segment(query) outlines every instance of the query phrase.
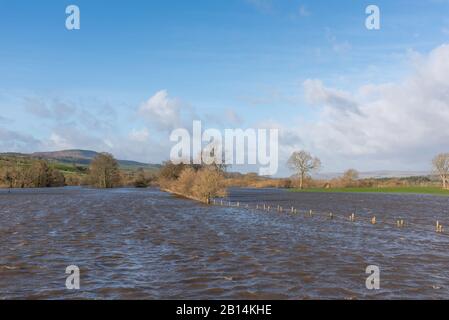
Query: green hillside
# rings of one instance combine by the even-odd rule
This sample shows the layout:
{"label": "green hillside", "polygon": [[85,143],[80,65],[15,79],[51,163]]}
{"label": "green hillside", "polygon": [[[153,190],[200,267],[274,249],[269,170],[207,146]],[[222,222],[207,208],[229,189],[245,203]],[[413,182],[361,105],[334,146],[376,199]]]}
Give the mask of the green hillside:
{"label": "green hillside", "polygon": [[[74,150],[66,150],[50,152],[38,152],[30,154],[12,153],[0,153],[0,157],[14,157],[19,159],[42,160],[48,161],[50,163],[54,166],[63,171],[77,171],[76,167],[87,167],[90,163],[99,153],[95,151],[87,150],[80,150],[76,149]],[[158,164],[149,164],[128,160],[117,160],[122,170],[136,170],[140,168],[147,170],[158,170],[161,166]]]}

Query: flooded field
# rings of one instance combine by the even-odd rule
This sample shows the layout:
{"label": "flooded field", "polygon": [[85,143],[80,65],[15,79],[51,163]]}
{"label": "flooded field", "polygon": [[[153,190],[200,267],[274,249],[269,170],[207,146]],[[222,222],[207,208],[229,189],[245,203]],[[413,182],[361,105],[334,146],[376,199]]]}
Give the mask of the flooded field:
{"label": "flooded field", "polygon": [[[67,189],[52,189],[0,191],[0,299],[73,299],[78,298],[111,299],[396,299],[449,299],[449,235],[435,233],[435,223],[438,219],[449,231],[449,197],[412,195],[292,193],[280,190],[232,190],[228,199],[234,206],[207,206],[172,196],[154,189],[139,190],[135,189],[97,190]],[[75,264],[81,269],[81,290],[70,291],[65,288],[65,268]],[[381,271],[381,289],[377,291],[366,290],[367,265],[378,265]],[[279,205],[285,208],[283,212],[255,210],[264,204],[275,208]],[[396,228],[396,219],[405,219],[405,228]],[[357,217],[355,223],[346,219],[354,211]],[[293,206],[301,211],[297,214],[287,212]],[[378,224],[372,225],[368,222],[375,214]],[[316,213],[311,217],[306,214],[311,208]],[[328,218],[329,211],[335,215],[333,221]]]}

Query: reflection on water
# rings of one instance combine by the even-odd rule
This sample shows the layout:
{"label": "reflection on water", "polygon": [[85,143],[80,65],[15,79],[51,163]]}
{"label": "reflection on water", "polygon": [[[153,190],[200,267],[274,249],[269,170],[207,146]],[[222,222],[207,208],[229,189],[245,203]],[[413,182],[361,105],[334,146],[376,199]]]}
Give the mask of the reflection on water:
{"label": "reflection on water", "polygon": [[[71,189],[42,189],[38,190],[15,190],[10,194],[0,190],[0,299],[17,298],[52,299],[56,298],[139,299],[277,299],[339,298],[344,299],[416,298],[449,299],[449,236],[434,233],[434,224],[437,219],[449,227],[449,198],[431,196],[364,194],[299,194],[276,190],[232,190],[229,200],[242,203],[241,208],[209,207],[186,200],[178,199],[154,189],[142,190],[129,189],[107,190]],[[246,204],[253,206],[260,203],[303,209],[312,209],[318,213],[315,217],[243,209]],[[369,265],[379,265],[381,270],[381,290],[373,292],[365,288],[365,268]],[[76,264],[81,270],[81,291],[68,291],[65,287],[65,267]],[[405,219],[408,227],[400,229],[388,224],[398,218]],[[340,218],[356,211],[358,219],[354,224]],[[332,222],[319,214],[331,211],[337,216]],[[380,223],[374,226],[366,222],[374,214]]]}

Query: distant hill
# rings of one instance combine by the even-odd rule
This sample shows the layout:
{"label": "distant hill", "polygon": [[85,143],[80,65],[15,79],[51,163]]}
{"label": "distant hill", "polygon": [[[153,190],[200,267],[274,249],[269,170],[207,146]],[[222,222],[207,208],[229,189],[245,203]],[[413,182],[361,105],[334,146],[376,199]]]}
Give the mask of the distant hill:
{"label": "distant hill", "polygon": [[[29,154],[13,153],[4,153],[0,155],[27,157],[57,162],[65,164],[71,164],[87,166],[91,163],[92,159],[96,157],[99,153],[95,151],[87,150],[61,150],[63,151],[45,152],[37,152]],[[127,160],[117,160],[120,166],[124,169],[136,169],[140,168],[149,169],[156,169],[160,168],[160,164],[148,164],[135,161]]]}
{"label": "distant hill", "polygon": [[[385,170],[381,171],[359,172],[359,177],[363,179],[369,178],[373,178],[377,179],[382,178],[401,178],[414,177],[427,176],[431,175],[431,172],[425,171],[394,171]],[[319,173],[312,176],[317,179],[327,180],[340,177],[344,174],[342,173]]]}
{"label": "distant hill", "polygon": [[49,160],[55,160],[61,162],[71,163],[84,164],[89,164],[93,158],[94,158],[99,154],[95,151],[83,150],[62,150],[64,151],[46,152],[38,152],[30,154],[30,156],[37,158]]}

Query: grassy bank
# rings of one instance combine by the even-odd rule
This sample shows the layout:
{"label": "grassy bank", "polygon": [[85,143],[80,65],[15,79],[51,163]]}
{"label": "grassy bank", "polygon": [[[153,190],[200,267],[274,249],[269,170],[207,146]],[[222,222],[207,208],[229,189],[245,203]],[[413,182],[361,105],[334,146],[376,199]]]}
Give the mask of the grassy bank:
{"label": "grassy bank", "polygon": [[300,190],[302,189],[291,189],[290,192],[302,192],[333,193],[392,193],[415,194],[421,194],[442,195],[449,196],[449,190],[444,190],[438,187],[430,187],[408,186],[402,186],[400,187],[381,187],[383,188],[375,187],[364,187],[342,188],[311,188]]}

